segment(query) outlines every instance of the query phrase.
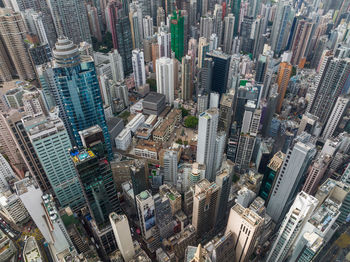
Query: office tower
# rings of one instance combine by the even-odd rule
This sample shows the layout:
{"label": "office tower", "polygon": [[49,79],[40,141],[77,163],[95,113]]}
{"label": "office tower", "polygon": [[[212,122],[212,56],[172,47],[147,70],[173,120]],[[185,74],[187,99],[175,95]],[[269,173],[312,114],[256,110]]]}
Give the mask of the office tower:
{"label": "office tower", "polygon": [[267,259],[268,262],[279,261],[283,261],[286,257],[295,240],[296,240],[299,234],[302,227],[306,222],[314,211],[318,204],[318,200],[314,197],[309,195],[304,192],[300,192],[293,203],[285,217],[279,230],[276,240],[275,240]]}
{"label": "office tower", "polygon": [[48,118],[40,116],[34,118],[28,117],[23,120],[28,127],[27,130],[30,140],[37,155],[61,207],[65,207],[69,206],[74,210],[79,210],[85,203],[85,202],[76,172],[70,158],[68,150],[72,147],[67,131],[65,129],[63,122],[58,118]]}
{"label": "office tower", "polygon": [[237,262],[244,261],[248,261],[250,257],[253,253],[257,244],[257,241],[260,237],[263,227],[264,223],[264,219],[250,209],[242,207],[240,204],[236,204],[231,208],[225,233],[225,235],[232,231],[234,238],[235,255],[232,261]]}
{"label": "office tower", "polygon": [[[29,54],[26,48],[24,40],[26,33],[26,29],[25,24],[20,13],[16,13],[9,9],[0,9],[0,28],[1,40],[2,44],[0,44],[1,61],[0,63],[1,67],[0,71],[0,75],[2,75],[2,81],[7,81],[13,79],[9,76],[14,74],[15,70],[20,79],[25,80],[31,80],[35,79],[35,73],[31,63]],[[7,49],[8,55],[5,52],[5,48]]]}
{"label": "office tower", "polygon": [[218,36],[214,33],[210,35],[209,44],[209,51],[215,50],[218,49],[219,45],[219,41]]}
{"label": "office tower", "polygon": [[214,66],[214,62],[212,58],[205,58],[203,61],[202,67],[200,72],[201,82],[201,86],[202,90],[206,93],[210,93],[211,91],[212,86],[213,70]]}
{"label": "office tower", "polygon": [[[24,162],[26,166],[42,190],[42,191],[47,192],[52,190],[51,184],[50,184],[43,168],[30,140],[27,133],[25,124],[22,120],[23,115],[19,112],[15,111],[10,111],[9,114],[0,115],[4,124],[9,132],[11,132],[11,136],[15,143],[16,154],[20,155]],[[8,146],[8,143],[4,144]]]}
{"label": "office tower", "polygon": [[100,42],[102,42],[102,36],[99,21],[98,15],[98,11],[96,7],[92,6],[89,4],[87,4],[86,7],[87,11],[87,15],[90,31],[92,35],[93,36]]}
{"label": "office tower", "polygon": [[36,45],[32,44],[31,46],[28,50],[33,64],[36,66],[48,63],[51,59],[52,57],[51,50],[48,44],[47,43],[45,44]]}
{"label": "office tower", "polygon": [[230,2],[231,4],[231,11],[234,15],[235,19],[234,28],[234,35],[237,36],[239,32],[240,23],[241,7],[241,0],[234,0]]}
{"label": "office tower", "polygon": [[[8,184],[7,179],[10,179],[15,177],[16,176],[10,165],[2,154],[0,152],[0,187],[2,192],[6,191],[8,189]],[[5,188],[6,190],[4,190]]]}
{"label": "office tower", "polygon": [[177,223],[174,223],[172,212],[169,199],[166,195],[162,194],[157,194],[153,196],[155,207],[155,211],[156,223],[159,230],[160,237],[163,239],[166,239],[170,237],[174,234],[174,228],[176,224]]}
{"label": "office tower", "polygon": [[212,59],[214,64],[213,67],[212,74],[211,91],[213,91],[218,92],[221,96],[221,94],[226,93],[227,83],[231,57],[230,55],[226,54],[219,50],[214,50],[206,54],[206,57]]}
{"label": "office tower", "polygon": [[206,39],[207,40],[209,40],[210,37],[213,32],[213,18],[209,16],[202,16],[200,19],[200,37],[202,37]]}
{"label": "office tower", "polygon": [[152,37],[153,35],[153,21],[152,17],[148,16],[145,16],[143,19],[143,38]]}
{"label": "office tower", "polygon": [[230,171],[227,167],[217,174],[216,179],[216,185],[220,188],[219,193],[219,201],[217,214],[216,221],[216,227],[219,228],[223,228],[226,223],[228,202],[230,193],[230,192],[232,180],[232,176]]}
{"label": "office tower", "polygon": [[[113,180],[113,176],[110,165],[106,158],[106,148],[103,142],[104,137],[103,137],[101,129],[98,127],[95,127],[82,131],[82,136],[86,135],[88,137],[84,141],[84,148],[78,149],[74,148],[70,150],[70,155],[77,172],[84,196],[90,212],[90,214],[99,229],[103,228],[109,220],[108,216],[112,212],[120,213],[119,201],[117,195],[116,187]],[[97,128],[96,132],[93,130]]]}
{"label": "office tower", "polygon": [[163,157],[164,173],[164,180],[174,185],[176,185],[177,181],[177,169],[178,159],[177,152],[172,150],[166,150]]}
{"label": "office tower", "polygon": [[325,140],[332,136],[338,125],[338,124],[343,116],[349,102],[349,98],[341,96],[339,96],[335,104],[325,127],[322,134],[322,138]]}
{"label": "office tower", "polygon": [[131,236],[129,224],[126,215],[118,215],[117,213],[113,212],[109,215],[110,222],[112,226],[114,235],[116,239],[118,245],[118,249],[119,249],[124,259],[124,261],[128,261],[132,259],[135,255],[135,251],[133,241]]}
{"label": "office tower", "polygon": [[290,2],[286,0],[282,0],[284,1],[279,1],[273,24],[273,26],[271,32],[271,48],[276,54],[280,54],[285,48],[287,44],[288,35],[289,35],[291,28],[291,20],[294,16],[294,11],[292,6]]}
{"label": "office tower", "polygon": [[129,11],[129,16],[131,32],[133,47],[133,49],[139,49],[142,47],[143,33],[143,28],[142,11],[141,7],[138,2],[131,2],[129,6],[130,12]]}
{"label": "office tower", "polygon": [[174,63],[173,59],[166,57],[162,57],[156,60],[156,70],[157,88],[157,92],[166,96],[166,101],[167,103],[172,104],[174,100],[174,94],[175,90],[174,81],[175,81],[174,76]]}
{"label": "office tower", "polygon": [[310,142],[311,135],[304,133],[296,138],[293,145],[289,148],[284,159],[282,166],[271,191],[271,196],[267,208],[267,212],[275,223],[280,223],[294,200],[303,177],[311,162],[316,153],[315,145]]}
{"label": "office tower", "polygon": [[184,54],[184,47],[185,43],[184,38],[185,40],[184,29],[185,31],[184,24],[184,16],[182,15],[180,10],[176,10],[178,11],[174,11],[171,17],[170,25],[171,39],[171,48],[172,50],[175,54],[176,59],[181,60]]}
{"label": "office tower", "polygon": [[211,108],[199,115],[198,134],[197,150],[196,161],[200,164],[206,164],[206,178],[210,181],[214,181],[216,176],[214,158],[215,160],[215,146],[216,142],[217,130],[219,118],[219,110],[216,108]]}
{"label": "office tower", "polygon": [[234,34],[234,30],[235,16],[232,14],[227,14],[229,15],[224,18],[224,34],[223,47],[223,51],[227,54],[231,54],[232,52],[232,47]]}
{"label": "office tower", "polygon": [[151,238],[153,234],[153,230],[154,230],[156,226],[155,215],[155,206],[153,198],[151,194],[148,190],[146,190],[135,196],[136,200],[137,208],[137,212],[139,217],[141,232],[143,237],[147,240]]}
{"label": "office tower", "polygon": [[324,246],[325,242],[324,238],[320,237],[317,233],[313,232],[307,232],[302,235],[296,243],[290,261],[299,261],[312,262],[315,257],[322,249]]}
{"label": "office tower", "polygon": [[245,107],[245,111],[244,113],[241,131],[237,151],[235,162],[239,167],[239,168],[243,170],[248,168],[252,157],[253,151],[255,144],[256,137],[258,133],[260,120],[261,116],[261,110],[256,108],[256,104],[252,101],[248,101]]}
{"label": "office tower", "polygon": [[306,61],[307,52],[307,48],[310,40],[311,34],[313,27],[313,23],[305,19],[299,19],[298,18],[296,31],[294,33],[293,42],[291,47],[292,55],[291,64],[299,67],[302,68]]}
{"label": "office tower", "polygon": [[116,1],[108,2],[107,11],[109,24],[111,25],[111,29],[113,44],[114,49],[117,49],[122,57],[124,74],[127,75],[132,72],[132,64],[131,59],[133,47],[133,42],[130,21],[125,9],[123,9],[120,3]]}
{"label": "office tower", "polygon": [[207,179],[203,179],[195,184],[195,190],[193,200],[193,209],[192,224],[196,230],[198,236],[204,237],[206,234],[210,233],[215,225],[216,219],[216,214],[219,203],[219,188],[214,182],[210,183]]}
{"label": "office tower", "polygon": [[217,35],[219,40],[219,43],[220,45],[223,37],[223,30],[224,25],[223,18],[226,14],[223,13],[224,10],[222,5],[218,4],[215,4],[213,15],[214,21],[213,28],[213,32]]}
{"label": "office tower", "polygon": [[60,37],[53,52],[55,63],[54,72],[58,90],[60,94],[60,99],[63,103],[63,108],[66,113],[69,122],[65,124],[73,135],[73,139],[72,143],[82,147],[82,142],[78,132],[97,124],[102,128],[110,158],[112,158],[112,152],[108,129],[105,119],[99,85],[93,59],[88,56],[81,56],[77,47],[68,38]]}
{"label": "office tower", "polygon": [[276,110],[279,114],[281,111],[281,107],[282,109],[283,102],[287,89],[290,77],[291,77],[293,66],[287,62],[282,62],[281,64],[280,62],[277,78],[278,89],[279,99]]}
{"label": "office tower", "polygon": [[160,30],[157,35],[157,39],[159,50],[159,57],[166,57],[171,58],[171,34],[165,30]]}
{"label": "office tower", "polygon": [[14,186],[17,194],[33,220],[48,244],[49,249],[53,254],[55,256],[64,251],[70,251],[75,249],[56,207],[52,195],[44,194],[32,181],[26,178],[17,182],[16,182]]}
{"label": "office tower", "polygon": [[225,131],[218,131],[215,143],[215,148],[214,171],[216,172],[220,170],[222,165],[222,162],[224,157],[224,153],[226,146],[226,135]]}
{"label": "office tower", "polygon": [[218,129],[224,131],[227,137],[228,137],[233,115],[234,114],[233,109],[234,111],[234,96],[230,94],[223,94],[221,97],[220,105],[219,118]]}
{"label": "office tower", "polygon": [[319,157],[314,161],[308,173],[307,178],[302,189],[305,193],[312,195],[314,195],[328,167],[331,162],[332,158],[330,155],[321,153]]}
{"label": "office tower", "polygon": [[332,54],[327,53],[325,56],[321,65],[320,73],[316,77],[316,81],[314,89],[315,90],[312,94],[311,100],[308,105],[307,110],[310,113],[318,117],[321,123],[324,124],[328,121],[331,111],[338,97],[341,93],[349,78],[350,72],[350,60],[346,58],[346,59],[335,58]]}
{"label": "office tower", "polygon": [[267,105],[265,110],[263,114],[264,114],[264,118],[263,119],[261,132],[263,136],[263,137],[267,137],[269,134],[271,127],[271,123],[274,115],[275,115],[277,103],[278,103],[279,94],[275,91],[278,91],[274,88],[270,93],[268,98],[267,99]]}
{"label": "office tower", "polygon": [[272,158],[267,166],[261,185],[259,195],[265,202],[267,204],[269,200],[271,192],[271,188],[272,189],[274,185],[275,179],[278,173],[279,172],[285,157],[285,153],[284,155],[281,151],[278,151]]}
{"label": "office tower", "polygon": [[133,191],[135,195],[139,194],[143,191],[147,190],[150,188],[148,179],[149,171],[147,162],[144,160],[137,160],[130,168],[130,173],[133,189]]}
{"label": "office tower", "polygon": [[111,67],[112,77],[114,82],[123,81],[124,79],[123,60],[117,49],[114,49],[114,50],[108,53],[109,63],[110,61]]}
{"label": "office tower", "polygon": [[144,59],[144,53],[140,49],[136,49],[132,51],[132,61],[134,76],[135,86],[138,87],[143,85],[146,84],[146,77]]}
{"label": "office tower", "polygon": [[241,49],[243,53],[248,53],[252,54],[253,52],[254,44],[254,40],[252,37],[252,28],[254,20],[254,18],[250,16],[244,16],[243,20],[241,24],[240,34],[241,36]]}
{"label": "office tower", "polygon": [[254,44],[253,47],[253,58],[258,59],[259,55],[263,53],[264,45],[266,42],[266,36],[264,35],[266,28],[267,20],[268,18],[263,16],[259,16],[253,21],[252,28],[252,32]]}
{"label": "office tower", "polygon": [[202,68],[203,62],[206,56],[206,53],[209,52],[209,44],[206,39],[207,38],[201,37],[199,38],[198,49],[198,68]]}
{"label": "office tower", "polygon": [[194,63],[191,57],[192,56],[187,55],[183,57],[182,58],[182,66],[181,71],[182,69],[181,75],[182,73],[181,80],[182,80],[181,85],[181,97],[184,101],[191,100],[192,100],[193,88],[193,63]]}
{"label": "office tower", "polygon": [[54,22],[56,30],[59,36],[63,35],[67,37],[72,40],[75,44],[79,44],[80,42],[84,42],[91,43],[91,38],[87,14],[85,6],[83,2],[78,0],[49,0],[48,2]]}

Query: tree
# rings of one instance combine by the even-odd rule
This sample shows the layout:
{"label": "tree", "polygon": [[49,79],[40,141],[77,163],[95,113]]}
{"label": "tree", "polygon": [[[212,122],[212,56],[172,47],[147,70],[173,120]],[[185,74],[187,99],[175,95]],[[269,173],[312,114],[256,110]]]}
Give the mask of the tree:
{"label": "tree", "polygon": [[188,116],[189,113],[188,110],[184,109],[186,108],[181,107],[182,115],[183,118],[187,116]]}
{"label": "tree", "polygon": [[185,119],[184,123],[185,127],[190,128],[196,128],[198,124],[198,118],[194,116],[189,116]]}
{"label": "tree", "polygon": [[184,142],[180,139],[179,139],[175,142],[178,144],[182,145],[183,143]]}
{"label": "tree", "polygon": [[151,78],[150,78],[146,80],[146,83],[149,84],[150,87],[150,91],[157,92],[157,87],[156,80]]}

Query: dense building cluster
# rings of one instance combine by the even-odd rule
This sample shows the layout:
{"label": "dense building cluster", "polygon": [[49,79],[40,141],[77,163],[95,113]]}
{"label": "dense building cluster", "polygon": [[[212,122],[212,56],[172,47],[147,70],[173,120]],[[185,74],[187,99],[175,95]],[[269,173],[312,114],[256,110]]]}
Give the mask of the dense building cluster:
{"label": "dense building cluster", "polygon": [[219,262],[350,261],[350,0],[185,0],[0,0],[0,261],[115,262]]}

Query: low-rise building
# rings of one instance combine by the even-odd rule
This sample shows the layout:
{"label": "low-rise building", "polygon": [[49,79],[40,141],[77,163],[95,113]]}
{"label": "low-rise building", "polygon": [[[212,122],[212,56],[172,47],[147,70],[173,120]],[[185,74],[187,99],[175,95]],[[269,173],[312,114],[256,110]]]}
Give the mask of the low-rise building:
{"label": "low-rise building", "polygon": [[165,95],[158,93],[154,92],[150,92],[143,100],[142,105],[143,103],[143,112],[146,114],[153,115],[151,114],[159,116],[165,108],[166,99]]}
{"label": "low-rise building", "polygon": [[127,128],[133,133],[135,133],[138,128],[145,122],[145,116],[141,113],[137,113],[135,117],[129,122],[128,123],[126,126],[126,128]]}
{"label": "low-rise building", "polygon": [[158,160],[158,156],[159,148],[154,142],[150,141],[142,141],[144,142],[139,141],[139,142],[134,148],[134,153],[136,156],[148,159]]}
{"label": "low-rise building", "polygon": [[170,137],[173,133],[175,129],[176,123],[177,123],[182,120],[181,119],[182,115],[181,114],[181,110],[175,109],[173,109],[167,116],[157,129],[153,132],[153,140],[156,142],[163,143],[168,141]]}
{"label": "low-rise building", "polygon": [[130,145],[132,140],[131,133],[130,129],[128,128],[124,128],[118,135],[115,139],[115,144],[117,149],[121,150],[126,151]]}

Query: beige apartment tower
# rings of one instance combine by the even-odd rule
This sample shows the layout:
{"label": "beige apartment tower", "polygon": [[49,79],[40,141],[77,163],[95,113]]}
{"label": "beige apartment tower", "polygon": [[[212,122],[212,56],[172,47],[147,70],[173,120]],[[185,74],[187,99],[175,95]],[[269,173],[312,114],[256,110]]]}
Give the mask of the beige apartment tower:
{"label": "beige apartment tower", "polygon": [[245,208],[239,204],[237,204],[231,208],[229,217],[225,233],[225,235],[231,231],[233,234],[235,250],[235,257],[233,262],[247,262],[254,251],[259,239],[261,231],[263,228],[264,223],[264,219],[257,214],[249,208]]}
{"label": "beige apartment tower", "polygon": [[192,224],[196,229],[198,236],[202,236],[212,230],[215,224],[217,208],[219,203],[219,187],[214,182],[210,183],[207,179],[202,179],[195,185],[195,189],[193,203],[193,211]]}
{"label": "beige apartment tower", "polygon": [[[13,71],[12,66],[8,59],[10,57],[13,65],[20,79],[25,80],[30,80],[35,79],[35,73],[31,63],[29,55],[24,41],[26,34],[26,28],[24,22],[20,13],[14,12],[9,9],[2,8],[0,11],[0,42],[2,42],[3,46],[0,45],[0,58],[5,57],[5,63],[3,64],[0,65],[0,76],[5,75],[8,79],[8,72]],[[7,69],[4,68],[6,63]],[[5,54],[7,57],[6,59]]]}

